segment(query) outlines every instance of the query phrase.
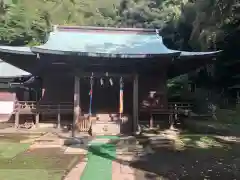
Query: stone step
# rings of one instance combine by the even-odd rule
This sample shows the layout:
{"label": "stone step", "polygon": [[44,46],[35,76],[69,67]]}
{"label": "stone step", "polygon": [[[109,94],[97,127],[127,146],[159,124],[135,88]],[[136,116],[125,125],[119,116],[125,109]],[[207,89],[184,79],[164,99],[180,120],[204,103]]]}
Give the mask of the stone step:
{"label": "stone step", "polygon": [[20,143],[34,143],[35,142],[37,138],[28,138],[30,139],[21,140]]}
{"label": "stone step", "polygon": [[129,145],[134,144],[138,144],[138,141],[135,139],[121,139],[119,140],[118,140],[117,144],[129,144],[127,145],[131,144]]}
{"label": "stone step", "polygon": [[86,155],[87,153],[88,152],[86,147],[80,146],[70,146],[72,147],[67,147],[64,152],[64,154],[79,154]]}
{"label": "stone step", "polygon": [[106,137],[106,139],[100,138],[98,139],[94,139],[88,143],[88,145],[102,143],[106,143],[106,144],[111,142],[111,139],[107,139]]}
{"label": "stone step", "polygon": [[35,144],[31,145],[29,149],[39,149],[44,148],[42,149],[47,148],[61,148],[62,146],[58,144]]}
{"label": "stone step", "polygon": [[141,148],[144,146],[140,144],[117,144],[116,147],[120,149],[121,148]]}
{"label": "stone step", "polygon": [[128,152],[138,152],[142,150],[144,148],[142,147],[117,147],[118,152],[119,151]]}
{"label": "stone step", "polygon": [[153,148],[157,148],[164,147],[171,147],[175,145],[173,144],[159,144],[155,145],[149,145]]}
{"label": "stone step", "polygon": [[64,140],[62,139],[43,139],[45,140],[39,139],[41,140],[38,139],[34,141],[34,144],[43,145],[64,145]]}
{"label": "stone step", "polygon": [[159,144],[155,145],[151,145],[152,148],[159,148],[164,147],[162,148],[167,147],[173,147],[175,145],[173,144]]}
{"label": "stone step", "polygon": [[119,155],[135,155],[137,153],[133,152],[128,152],[116,151],[116,154]]}
{"label": "stone step", "polygon": [[153,144],[163,144],[170,143],[171,144],[175,142],[176,141],[172,140],[167,139],[169,140],[165,140],[151,141],[148,143]]}
{"label": "stone step", "polygon": [[166,136],[158,136],[156,137],[150,137],[149,140],[152,141],[166,140],[171,140]]}
{"label": "stone step", "polygon": [[149,137],[149,139],[154,140],[164,139],[168,138],[164,135],[156,135],[152,137]]}

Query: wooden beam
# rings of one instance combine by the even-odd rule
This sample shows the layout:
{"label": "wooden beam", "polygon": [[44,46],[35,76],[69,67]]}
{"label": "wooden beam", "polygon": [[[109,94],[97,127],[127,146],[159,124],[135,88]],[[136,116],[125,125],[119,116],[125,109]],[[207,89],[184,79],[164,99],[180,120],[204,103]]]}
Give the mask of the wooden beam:
{"label": "wooden beam", "polygon": [[77,76],[75,76],[74,81],[74,115],[73,119],[72,132],[72,137],[75,137],[76,123],[77,125],[78,119],[81,115],[80,100],[80,78]]}
{"label": "wooden beam", "polygon": [[134,134],[137,130],[138,126],[138,117],[139,119],[138,106],[139,101],[138,92],[138,74],[135,74],[133,80],[133,128]]}
{"label": "wooden beam", "polygon": [[[120,77],[127,78],[131,78],[135,75],[132,74],[124,73],[108,73],[108,77]],[[100,72],[95,72],[93,73],[94,77],[101,77],[99,78],[103,77],[106,77],[106,71],[105,73],[103,72],[104,73]],[[92,72],[81,72],[81,74],[77,73],[75,73],[82,76],[80,77],[88,77],[92,76]]]}

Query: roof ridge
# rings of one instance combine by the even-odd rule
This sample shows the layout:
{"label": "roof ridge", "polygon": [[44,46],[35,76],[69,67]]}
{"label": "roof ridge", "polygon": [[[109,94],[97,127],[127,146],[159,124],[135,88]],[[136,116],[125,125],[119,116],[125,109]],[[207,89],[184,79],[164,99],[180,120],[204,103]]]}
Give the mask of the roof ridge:
{"label": "roof ridge", "polygon": [[118,31],[133,32],[137,32],[141,33],[139,32],[148,33],[156,33],[156,29],[139,28],[126,28],[110,27],[105,27],[89,26],[72,26],[58,25],[54,25],[53,27],[53,31],[69,31],[67,30],[72,31],[70,30],[79,31],[84,30],[84,31],[88,30],[87,31],[95,30],[100,31],[98,30],[109,31],[113,31],[120,32]]}

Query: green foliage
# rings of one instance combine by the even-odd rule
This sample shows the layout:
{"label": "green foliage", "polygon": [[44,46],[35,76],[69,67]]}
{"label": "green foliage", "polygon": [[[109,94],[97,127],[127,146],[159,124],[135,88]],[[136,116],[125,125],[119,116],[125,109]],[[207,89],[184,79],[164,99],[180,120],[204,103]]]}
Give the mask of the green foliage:
{"label": "green foliage", "polygon": [[79,25],[102,26],[131,27],[156,28],[156,27],[161,28],[170,22],[176,22],[180,18],[182,1],[176,0],[159,1],[151,0],[146,1],[144,0],[104,0],[104,2],[96,0],[43,0],[24,0],[18,1],[16,0],[11,3],[1,3],[4,5],[0,8],[1,20],[0,39],[2,43],[21,44],[33,44],[41,42],[45,34],[53,24]]}
{"label": "green foliage", "polygon": [[23,4],[19,3],[15,4],[10,4],[6,6],[1,6],[1,12],[4,12],[1,17],[0,26],[0,39],[2,44],[10,43],[14,45],[25,44],[32,43],[30,44],[35,44],[41,41],[45,35],[47,30],[46,25],[46,21],[45,21],[43,16],[39,12],[31,13],[28,14]]}
{"label": "green foliage", "polygon": [[232,33],[238,27],[231,27],[239,22],[240,12],[240,7],[235,0],[204,0],[200,1],[176,0],[164,0],[160,1],[154,0],[105,0],[104,1],[93,0],[22,0],[1,0],[0,7],[1,26],[0,33],[0,40],[8,42],[21,41],[26,38],[28,43],[31,38],[38,42],[49,28],[53,24],[82,25],[105,26],[130,27],[160,28],[167,39],[170,38],[179,49],[184,47],[202,50],[205,50],[209,48],[214,49],[218,48],[217,43],[223,41],[225,37]]}
{"label": "green foliage", "polygon": [[[234,24],[239,23],[240,12],[239,6],[237,6],[237,2],[232,0],[202,0],[200,1],[192,1],[187,3],[181,7],[181,16],[175,27],[177,34],[171,33],[175,31],[172,29],[170,33],[165,32],[165,33],[174,37],[170,37],[176,40],[176,37],[180,41],[179,48],[187,46],[182,43],[186,43],[190,45],[190,47],[196,50],[202,50],[215,49],[220,48],[218,43],[223,42],[227,36],[231,34],[237,28],[229,28]],[[188,31],[183,31],[187,28],[185,27],[189,27]]]}

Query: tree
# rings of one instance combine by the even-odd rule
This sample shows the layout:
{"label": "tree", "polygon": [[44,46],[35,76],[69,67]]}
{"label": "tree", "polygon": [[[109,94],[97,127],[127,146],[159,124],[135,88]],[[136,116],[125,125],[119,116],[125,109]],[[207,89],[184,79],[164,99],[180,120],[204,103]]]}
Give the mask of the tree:
{"label": "tree", "polygon": [[181,5],[185,3],[184,1],[174,0],[159,1],[153,0],[143,1],[145,0],[122,0],[117,8],[118,20],[117,18],[116,26],[125,27],[132,27],[153,28],[164,28],[169,22],[173,22],[177,21],[180,16]]}
{"label": "tree", "polygon": [[43,15],[41,13],[37,12],[35,14],[28,12],[25,8],[22,3],[15,3],[17,4],[12,3],[5,6],[4,7],[4,11],[1,10],[2,14],[0,24],[0,39],[2,44],[9,44],[16,45],[36,43],[40,42],[45,38],[43,38],[46,34],[46,30],[48,29],[47,24],[45,20]]}

